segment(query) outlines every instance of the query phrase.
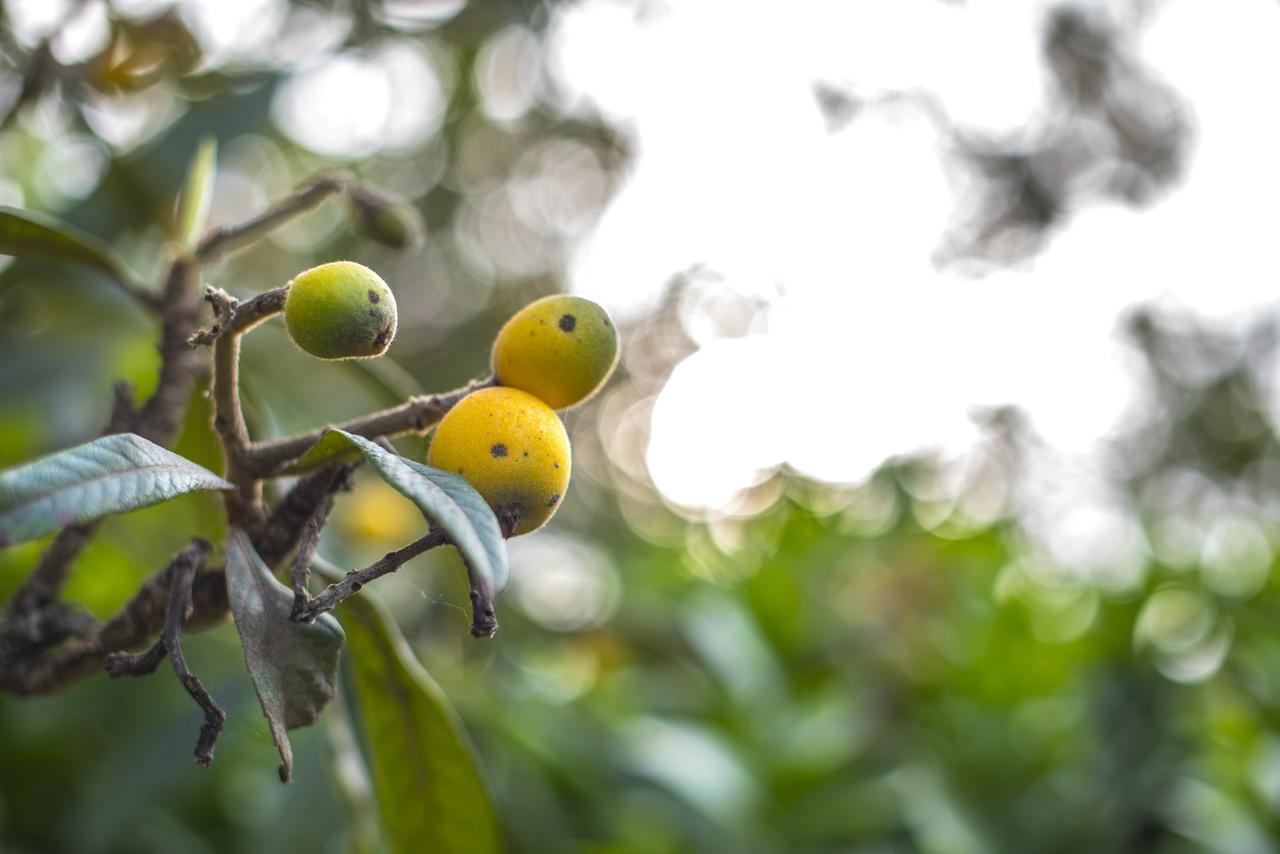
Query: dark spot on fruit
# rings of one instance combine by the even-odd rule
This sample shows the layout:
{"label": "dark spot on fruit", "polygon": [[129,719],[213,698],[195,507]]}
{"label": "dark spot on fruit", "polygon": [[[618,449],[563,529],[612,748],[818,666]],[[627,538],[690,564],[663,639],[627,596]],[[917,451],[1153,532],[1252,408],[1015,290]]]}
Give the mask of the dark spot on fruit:
{"label": "dark spot on fruit", "polygon": [[458,470],[458,474],[462,476],[464,472],[464,468],[460,467]]}
{"label": "dark spot on fruit", "polygon": [[496,458],[505,457],[509,454],[505,444],[497,443],[491,446],[490,451],[491,455]]}
{"label": "dark spot on fruit", "polygon": [[558,502],[560,498],[560,494],[554,494],[550,496],[547,502],[547,507],[550,508],[555,507]]}
{"label": "dark spot on fruit", "polygon": [[381,348],[389,341],[390,333],[390,329],[387,327],[383,327],[376,336],[373,341],[375,347]]}
{"label": "dark spot on fruit", "polygon": [[528,456],[529,458],[529,453],[527,450],[523,452],[522,456],[527,458]]}
{"label": "dark spot on fruit", "polygon": [[558,462],[554,462],[553,465],[555,469],[559,469],[560,467],[559,463]]}
{"label": "dark spot on fruit", "polygon": [[569,333],[573,332],[576,327],[576,318],[571,314],[564,314],[559,320],[558,324],[560,329],[564,332]]}
{"label": "dark spot on fruit", "polygon": [[370,289],[367,293],[369,301],[374,304],[378,303],[380,298],[376,291]]}
{"label": "dark spot on fruit", "polygon": [[378,311],[372,308],[367,310],[367,314],[372,317],[378,317]]}

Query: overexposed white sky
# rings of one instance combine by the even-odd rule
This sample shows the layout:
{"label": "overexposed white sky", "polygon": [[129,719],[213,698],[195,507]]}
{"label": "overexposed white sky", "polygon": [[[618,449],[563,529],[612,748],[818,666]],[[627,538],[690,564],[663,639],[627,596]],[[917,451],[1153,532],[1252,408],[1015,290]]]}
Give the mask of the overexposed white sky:
{"label": "overexposed white sky", "polygon": [[[974,440],[973,406],[1019,404],[1053,448],[1086,462],[1135,400],[1137,360],[1118,341],[1120,317],[1135,303],[1179,307],[1228,323],[1277,306],[1272,244],[1275,220],[1265,207],[1280,176],[1280,113],[1269,107],[1280,71],[1280,6],[1270,0],[1217,4],[1172,0],[1161,6],[1137,43],[1139,56],[1183,98],[1196,128],[1185,181],[1145,210],[1101,202],[1082,209],[1030,264],[972,279],[933,264],[956,205],[938,129],[912,107],[869,110],[831,133],[814,98],[814,83],[834,84],[868,96],[920,89],[936,93],[957,124],[988,133],[1014,132],[1037,119],[1046,103],[1039,34],[1048,2],[902,0],[776,3],[703,0],[646,4],[642,12],[612,0],[591,0],[559,8],[551,35],[551,72],[568,99],[626,129],[637,151],[631,175],[571,261],[571,287],[623,315],[652,301],[672,275],[699,265],[720,275],[727,287],[772,300],[763,332],[710,342],[680,365],[656,403],[648,463],[658,488],[677,505],[719,507],[764,471],[785,463],[818,479],[857,483],[889,456],[926,449],[960,454]],[[1078,3],[1121,16],[1129,3]],[[761,406],[765,396],[786,406]]]}

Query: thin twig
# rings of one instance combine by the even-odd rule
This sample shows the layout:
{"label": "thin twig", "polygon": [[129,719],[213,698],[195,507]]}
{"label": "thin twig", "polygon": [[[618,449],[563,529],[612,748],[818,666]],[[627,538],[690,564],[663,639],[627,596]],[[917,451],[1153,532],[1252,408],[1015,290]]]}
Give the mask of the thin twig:
{"label": "thin twig", "polygon": [[414,557],[428,550],[449,543],[443,532],[432,530],[421,538],[395,551],[387,553],[383,558],[363,569],[350,571],[339,581],[331,584],[309,602],[293,619],[302,622],[312,622],[322,614],[327,612],[370,582],[384,575],[394,572]]}
{"label": "thin twig", "polygon": [[261,214],[239,225],[223,227],[214,230],[201,241],[195,253],[196,258],[201,264],[208,265],[231,253],[258,241],[270,232],[315,207],[330,196],[343,190],[347,184],[347,179],[339,175],[323,175],[317,177]]}
{"label": "thin twig", "polygon": [[294,594],[294,601],[291,613],[291,619],[297,619],[310,602],[308,587],[312,559],[319,545],[321,532],[333,505],[333,497],[331,493],[321,503],[304,527],[304,532],[296,555],[291,574],[292,587]]}
{"label": "thin twig", "polygon": [[[437,423],[462,398],[476,390],[497,385],[495,377],[486,377],[473,381],[464,387],[439,394],[415,396],[400,405],[332,426],[368,438],[398,435],[409,432],[422,432]],[[241,462],[246,472],[259,477],[276,476],[287,464],[301,456],[321,438],[328,426],[292,437],[253,444],[243,449]]]}
{"label": "thin twig", "polygon": [[145,652],[138,654],[119,652],[107,655],[104,662],[107,671],[113,678],[127,675],[140,676],[152,673],[167,653],[181,683],[204,712],[205,717],[194,752],[195,763],[206,768],[212,762],[214,745],[226,719],[226,714],[186,664],[181,647],[181,632],[193,610],[192,589],[194,580],[210,553],[211,547],[207,541],[197,538],[172,564],[169,583],[169,595],[161,637]]}
{"label": "thin twig", "polygon": [[221,289],[211,287],[206,290],[205,299],[213,307],[215,319],[209,329],[197,331],[190,336],[188,343],[191,347],[209,346],[224,334],[242,334],[263,321],[283,311],[288,291],[288,285],[261,293],[241,303]]}

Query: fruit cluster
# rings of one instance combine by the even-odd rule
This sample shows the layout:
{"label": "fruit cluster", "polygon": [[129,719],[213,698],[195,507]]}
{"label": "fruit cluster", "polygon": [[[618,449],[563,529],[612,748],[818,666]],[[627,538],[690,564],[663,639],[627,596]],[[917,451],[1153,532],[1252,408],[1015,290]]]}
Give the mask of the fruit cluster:
{"label": "fruit cluster", "polygon": [[[507,537],[527,533],[546,524],[561,503],[569,482],[571,463],[569,438],[555,410],[576,406],[595,394],[605,383],[616,365],[619,350],[618,331],[603,308],[589,300],[565,294],[538,299],[512,316],[495,337],[491,362],[497,386],[479,389],[459,401],[437,425],[428,450],[427,464],[462,476],[487,500]],[[396,303],[390,289],[376,273],[358,264],[341,260],[304,271],[291,282],[285,305],[286,326],[295,343],[306,352],[323,359],[369,358],[383,354],[396,334]]]}

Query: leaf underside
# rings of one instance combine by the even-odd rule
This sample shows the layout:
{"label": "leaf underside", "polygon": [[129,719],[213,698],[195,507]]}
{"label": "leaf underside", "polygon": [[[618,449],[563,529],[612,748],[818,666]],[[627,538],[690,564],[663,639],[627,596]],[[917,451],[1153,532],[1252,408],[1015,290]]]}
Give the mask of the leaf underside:
{"label": "leaf underside", "polygon": [[391,852],[435,852],[439,854],[488,854],[502,849],[496,813],[472,750],[456,714],[440,689],[414,657],[400,632],[380,605],[368,597],[349,598],[342,606],[351,650],[349,659],[365,744],[384,834]]}
{"label": "leaf underside", "polygon": [[287,783],[292,770],[292,751],[285,730],[312,724],[335,694],[340,650],[346,638],[342,628],[332,614],[323,614],[311,624],[290,620],[294,594],[274,577],[242,530],[232,528],[227,541],[226,574],[229,602],[250,674],[281,758],[280,777]]}
{"label": "leaf underside", "polygon": [[135,434],[114,434],[56,453],[0,473],[0,546],[35,539],[67,525],[91,521],[103,516],[153,505],[193,491],[232,489],[232,485],[210,471]]}

